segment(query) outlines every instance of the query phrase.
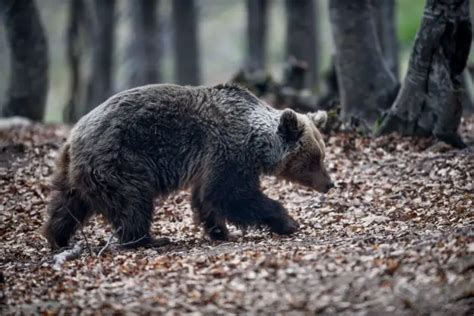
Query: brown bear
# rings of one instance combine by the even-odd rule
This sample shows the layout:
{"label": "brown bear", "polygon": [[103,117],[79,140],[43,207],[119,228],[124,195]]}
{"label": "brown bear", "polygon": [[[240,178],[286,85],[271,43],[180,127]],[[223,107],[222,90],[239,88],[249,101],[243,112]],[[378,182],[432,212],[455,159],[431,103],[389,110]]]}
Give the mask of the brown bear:
{"label": "brown bear", "polygon": [[49,216],[44,233],[53,248],[66,246],[73,233],[93,214],[102,214],[112,225],[121,243],[133,247],[160,243],[150,235],[154,198],[168,194],[178,189],[192,188],[192,208],[198,221],[203,225],[205,233],[213,240],[229,240],[227,221],[240,227],[267,227],[272,232],[283,235],[295,232],[299,226],[280,203],[265,196],[260,189],[260,176],[266,174],[296,182],[326,193],[333,185],[324,165],[325,146],[317,127],[325,123],[325,112],[303,115],[288,109],[281,111],[272,108],[245,89],[231,85],[220,85],[212,87],[195,87],[161,84],[139,87],[116,94],[81,119],[75,126],[61,152],[53,180],[53,190],[48,210]]}

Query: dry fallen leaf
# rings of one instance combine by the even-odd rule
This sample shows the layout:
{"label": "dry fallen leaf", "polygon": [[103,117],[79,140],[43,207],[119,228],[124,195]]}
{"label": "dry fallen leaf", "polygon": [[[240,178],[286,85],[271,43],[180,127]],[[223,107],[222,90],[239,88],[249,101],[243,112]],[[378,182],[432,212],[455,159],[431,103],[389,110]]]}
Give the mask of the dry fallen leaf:
{"label": "dry fallen leaf", "polygon": [[[403,138],[393,135],[375,139],[365,138],[347,133],[338,133],[327,139],[327,161],[338,188],[325,195],[266,176],[262,184],[266,194],[281,201],[301,225],[299,232],[289,238],[253,230],[237,235],[237,241],[224,243],[206,241],[193,223],[188,192],[178,192],[167,199],[156,200],[152,232],[158,236],[172,238],[173,244],[157,249],[122,250],[112,245],[98,257],[83,249],[79,257],[54,265],[53,256],[39,230],[44,220],[48,178],[54,169],[54,159],[67,134],[65,127],[34,125],[0,131],[0,274],[2,314],[19,313],[138,313],[243,313],[362,314],[465,314],[472,308],[474,233],[474,203],[473,199],[474,159],[473,149],[432,151],[432,140]],[[111,228],[100,218],[93,218],[83,230],[93,249],[102,249],[111,233]],[[474,117],[463,120],[461,131],[468,143],[474,132]],[[83,236],[76,234],[73,244],[84,246]]]}

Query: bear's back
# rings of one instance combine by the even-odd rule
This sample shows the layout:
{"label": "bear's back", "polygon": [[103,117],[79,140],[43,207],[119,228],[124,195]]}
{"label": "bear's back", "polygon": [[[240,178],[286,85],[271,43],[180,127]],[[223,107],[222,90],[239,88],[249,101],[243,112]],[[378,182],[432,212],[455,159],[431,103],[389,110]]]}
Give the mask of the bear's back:
{"label": "bear's back", "polygon": [[199,169],[203,160],[237,160],[241,163],[261,165],[255,160],[274,161],[279,160],[275,154],[280,148],[275,136],[278,123],[278,112],[266,105],[246,90],[235,86],[221,85],[213,87],[186,87],[174,85],[162,84],[139,87],[120,92],[103,103],[80,120],[72,131],[70,139],[72,158],[75,162],[89,167],[126,161],[137,166],[140,164],[139,160],[156,168],[169,170],[177,175],[167,177],[177,182],[181,178],[189,177],[191,165],[193,170]]}

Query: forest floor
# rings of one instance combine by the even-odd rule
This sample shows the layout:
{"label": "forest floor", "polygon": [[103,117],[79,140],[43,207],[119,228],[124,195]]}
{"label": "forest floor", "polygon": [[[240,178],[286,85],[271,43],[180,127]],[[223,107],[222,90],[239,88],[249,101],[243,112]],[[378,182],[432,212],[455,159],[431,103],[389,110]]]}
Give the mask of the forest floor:
{"label": "forest floor", "polygon": [[267,177],[262,182],[266,193],[282,202],[301,225],[299,232],[292,237],[281,237],[262,231],[249,231],[234,242],[211,242],[203,239],[200,229],[193,225],[188,192],[180,192],[156,203],[154,235],[171,237],[173,244],[155,249],[122,250],[114,243],[99,255],[88,251],[85,240],[93,250],[104,247],[112,231],[102,219],[94,218],[72,242],[85,248],[78,257],[62,263],[53,264],[53,255],[39,230],[45,218],[45,205],[48,194],[48,178],[52,173],[57,152],[67,134],[67,128],[60,126],[31,125],[0,130],[0,314],[73,312],[148,313],[172,312],[183,313],[284,313],[403,314],[473,314],[474,305],[474,116],[463,121],[461,131],[471,148],[457,150],[428,140],[390,136],[373,139],[342,133],[331,135],[327,142],[327,163],[338,187],[326,195]]}

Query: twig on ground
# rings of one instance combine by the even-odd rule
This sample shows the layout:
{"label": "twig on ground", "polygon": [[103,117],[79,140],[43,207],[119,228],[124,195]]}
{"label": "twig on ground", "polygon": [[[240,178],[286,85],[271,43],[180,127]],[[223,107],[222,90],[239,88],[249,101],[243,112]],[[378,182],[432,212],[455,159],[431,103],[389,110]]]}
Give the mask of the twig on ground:
{"label": "twig on ground", "polygon": [[99,257],[101,256],[104,251],[108,248],[111,243],[112,240],[114,236],[114,233],[110,233],[112,234],[110,235],[105,246],[101,248],[97,255]]}
{"label": "twig on ground", "polygon": [[137,243],[141,241],[147,237],[147,235],[144,235],[138,239],[131,241],[123,243],[118,243],[119,245],[124,246],[131,245]]}
{"label": "twig on ground", "polygon": [[87,248],[91,256],[93,255],[93,252],[91,247],[88,241],[88,239],[84,231],[83,232],[82,224],[74,215],[69,209],[70,208],[66,208],[71,217],[76,221],[79,226],[79,229],[85,241],[86,245]]}
{"label": "twig on ground", "polygon": [[130,245],[137,243],[141,241],[148,236],[146,235],[144,235],[138,239],[123,243],[118,242],[116,243],[112,243],[112,240],[115,234],[118,234],[122,229],[122,227],[119,227],[116,231],[111,234],[108,239],[106,245],[100,249],[97,256],[100,257],[103,253],[110,245],[117,244],[121,246],[125,246]]}
{"label": "twig on ground", "polygon": [[111,233],[111,235],[109,237],[105,246],[101,248],[99,252],[98,253],[98,257],[100,257],[105,250],[109,247],[115,234],[119,234],[118,233],[122,228],[123,227],[119,227],[115,232]]}

